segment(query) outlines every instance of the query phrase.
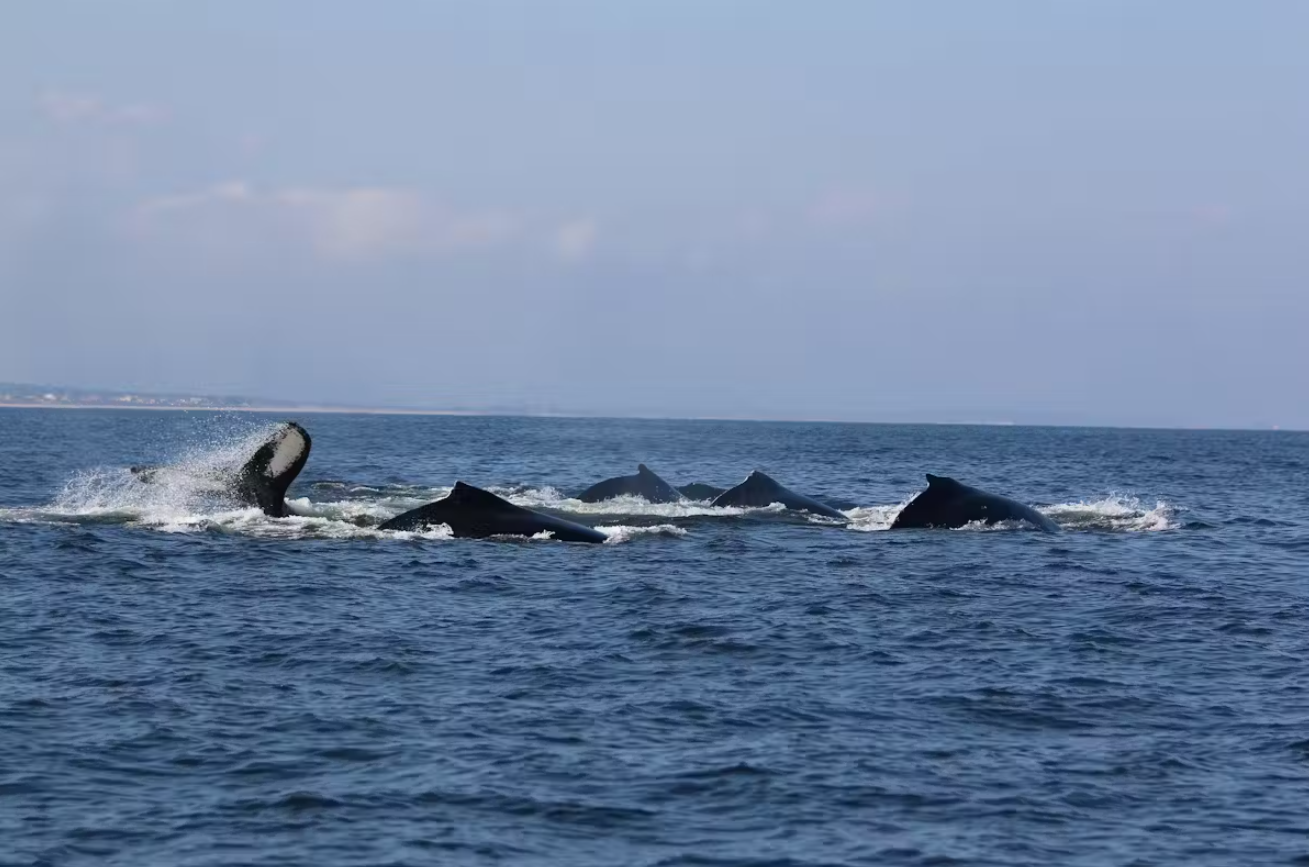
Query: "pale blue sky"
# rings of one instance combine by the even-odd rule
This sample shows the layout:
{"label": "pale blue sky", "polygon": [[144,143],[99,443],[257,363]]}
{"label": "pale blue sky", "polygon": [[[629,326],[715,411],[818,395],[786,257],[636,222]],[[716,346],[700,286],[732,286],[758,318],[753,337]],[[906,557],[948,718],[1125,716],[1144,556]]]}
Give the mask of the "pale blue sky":
{"label": "pale blue sky", "polygon": [[1309,427],[1309,4],[1301,0],[982,2],[582,2],[62,2],[42,0],[9,9],[0,36],[0,381],[237,393],[305,400],[637,414],[838,419]]}

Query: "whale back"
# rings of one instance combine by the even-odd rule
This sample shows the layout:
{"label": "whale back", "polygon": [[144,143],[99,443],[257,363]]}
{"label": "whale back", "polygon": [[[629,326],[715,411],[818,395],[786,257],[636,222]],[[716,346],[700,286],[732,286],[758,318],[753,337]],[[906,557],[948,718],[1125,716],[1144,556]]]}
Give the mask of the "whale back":
{"label": "whale back", "polygon": [[548,515],[518,506],[488,491],[458,481],[446,497],[404,513],[382,524],[378,529],[413,531],[441,525],[449,526],[454,536],[462,538],[485,538],[493,536],[532,536],[549,531],[556,540],[600,543],[609,538],[599,531],[552,515]]}
{"label": "whale back", "polygon": [[684,499],[683,495],[675,488],[642,463],[638,467],[638,477],[640,481],[640,493],[649,503],[661,503],[678,502]]}
{"label": "whale back", "polygon": [[621,496],[640,496],[650,503],[665,503],[678,502],[684,499],[681,493],[643,464],[639,464],[637,474],[630,476],[623,476],[605,480],[594,485],[577,495],[576,499],[589,503],[595,503]]}
{"label": "whale back", "polygon": [[712,501],[724,493],[726,489],[703,483],[693,483],[677,487],[677,489],[682,495],[691,500],[702,501]]}
{"label": "whale back", "polygon": [[975,522],[993,524],[1004,521],[1025,521],[1042,530],[1055,531],[1058,527],[1053,521],[1033,508],[1018,501],[963,484],[951,478],[927,474],[928,487],[903,508],[892,523],[892,529],[915,528],[959,528]]}
{"label": "whale back", "polygon": [[755,470],[743,481],[714,498],[713,505],[717,507],[758,507],[767,506],[775,502],[782,502],[780,497],[784,496],[784,488],[774,480],[761,471]]}
{"label": "whale back", "polygon": [[965,486],[953,479],[926,473],[928,487],[913,498],[899,513],[892,524],[892,528],[921,528],[939,526],[951,526],[951,511],[956,500],[965,494]]}
{"label": "whale back", "polygon": [[812,498],[789,490],[763,472],[755,470],[740,484],[715,498],[712,505],[718,507],[728,506],[739,507],[764,507],[778,502],[789,509],[808,512],[838,520],[846,520],[846,516],[830,506]]}

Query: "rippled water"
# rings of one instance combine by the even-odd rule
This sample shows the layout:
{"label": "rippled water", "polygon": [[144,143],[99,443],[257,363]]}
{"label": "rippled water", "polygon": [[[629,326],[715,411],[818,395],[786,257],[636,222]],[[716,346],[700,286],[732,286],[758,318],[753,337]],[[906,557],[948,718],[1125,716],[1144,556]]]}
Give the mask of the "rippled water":
{"label": "rippled water", "polygon": [[[1309,864],[1309,434],[318,415],[299,418],[315,438],[309,465],[291,492],[298,517],[272,521],[188,480],[141,486],[124,467],[152,461],[202,467],[239,456],[272,420],[204,413],[0,411],[0,864],[222,865],[529,864],[555,865],[1110,864]],[[610,545],[479,541],[376,531],[381,520],[440,495],[458,478],[607,529]],[[798,491],[859,502],[848,527],[778,511],[615,503],[586,507],[566,496],[603,477],[631,472],[642,460],[673,483],[733,484],[758,467]],[[1021,529],[882,532],[931,471],[1037,504],[1067,530],[1055,536]]]}

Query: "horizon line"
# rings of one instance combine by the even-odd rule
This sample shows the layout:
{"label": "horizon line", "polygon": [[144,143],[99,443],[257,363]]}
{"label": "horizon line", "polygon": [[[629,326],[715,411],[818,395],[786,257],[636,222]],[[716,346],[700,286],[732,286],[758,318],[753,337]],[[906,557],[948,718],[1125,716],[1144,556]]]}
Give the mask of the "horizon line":
{"label": "horizon line", "polygon": [[992,427],[1120,430],[1306,433],[1309,429],[1275,425],[1266,427],[1188,426],[1168,426],[1151,424],[1018,422],[1008,421],[880,421],[819,418],[618,414],[567,412],[539,412],[498,410],[442,409],[316,405],[253,405],[175,406],[122,404],[118,405],[7,401],[0,401],[0,409],[98,410],[195,412],[242,412],[266,414],[421,416],[585,419],[608,420],[821,424],[903,426]]}

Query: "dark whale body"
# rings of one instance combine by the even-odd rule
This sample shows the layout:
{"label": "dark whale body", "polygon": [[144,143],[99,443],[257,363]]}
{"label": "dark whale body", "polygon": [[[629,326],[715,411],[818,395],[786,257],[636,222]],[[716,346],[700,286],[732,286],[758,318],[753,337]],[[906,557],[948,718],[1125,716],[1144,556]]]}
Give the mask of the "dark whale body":
{"label": "dark whale body", "polygon": [[1025,521],[1044,531],[1059,531],[1058,525],[1032,507],[1008,498],[992,494],[963,484],[951,478],[927,474],[928,488],[915,497],[897,516],[892,525],[892,529],[913,528],[958,528],[977,521],[992,524],[1003,521]]}
{"label": "dark whale body", "polygon": [[[712,501],[723,494],[726,489],[704,483],[692,483],[686,485],[678,486],[677,490],[690,500],[699,501]],[[823,497],[818,500],[839,511],[844,511],[858,508],[858,504],[850,501],[829,497]]]}
{"label": "dark whale body", "polygon": [[[288,512],[285,499],[287,490],[306,464],[313,443],[306,430],[296,422],[285,422],[257,449],[252,457],[235,472],[225,471],[215,475],[211,480],[215,484],[226,488],[231,495],[247,505],[257,506],[269,517],[285,517]],[[130,467],[131,472],[144,482],[154,482],[165,467]]]}
{"label": "dark whale body", "polygon": [[767,506],[773,503],[779,503],[789,509],[803,511],[843,521],[848,520],[845,515],[828,505],[812,498],[789,490],[765,474],[756,470],[742,483],[718,496],[713,502],[714,507],[731,506],[758,507]]}
{"label": "dark whale body", "polygon": [[576,499],[588,503],[595,503],[625,495],[643,497],[648,503],[668,503],[679,502],[684,499],[682,494],[643,464],[639,464],[637,475],[612,478],[599,482],[577,495]]}
{"label": "dark whale body", "polygon": [[677,490],[688,499],[700,501],[713,500],[724,493],[726,489],[703,483],[693,483],[677,487]]}
{"label": "dark whale body", "polygon": [[312,442],[306,430],[295,422],[288,422],[262,445],[237,474],[234,491],[242,501],[255,503],[270,517],[283,517],[287,514],[285,498],[286,491],[307,463]]}
{"label": "dark whale body", "polygon": [[542,532],[550,532],[556,540],[595,543],[603,543],[608,537],[600,531],[556,517],[517,506],[492,493],[457,481],[453,490],[444,498],[404,513],[382,524],[378,529],[412,531],[444,524],[450,527],[454,536],[460,538],[484,538],[503,535],[530,537]]}

